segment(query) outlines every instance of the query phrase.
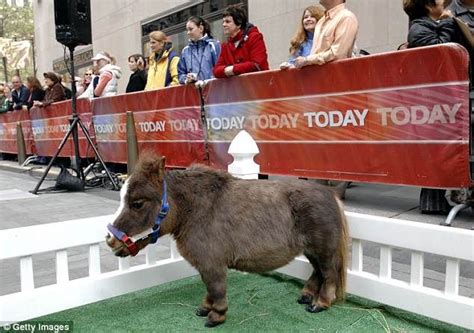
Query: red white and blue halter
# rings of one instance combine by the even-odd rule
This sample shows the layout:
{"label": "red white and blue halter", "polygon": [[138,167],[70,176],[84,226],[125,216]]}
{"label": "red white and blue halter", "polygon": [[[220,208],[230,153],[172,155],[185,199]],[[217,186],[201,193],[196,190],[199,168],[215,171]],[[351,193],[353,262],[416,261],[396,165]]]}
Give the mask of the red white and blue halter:
{"label": "red white and blue halter", "polygon": [[163,193],[162,197],[160,210],[154,224],[152,228],[153,231],[146,236],[134,242],[126,233],[120,230],[111,224],[107,224],[107,228],[112,235],[117,239],[122,241],[125,245],[129,251],[132,256],[135,256],[139,251],[137,243],[144,241],[150,238],[149,243],[153,244],[157,241],[160,236],[160,232],[161,224],[165,217],[166,217],[169,210],[169,205],[167,197],[167,186],[166,181],[163,181]]}

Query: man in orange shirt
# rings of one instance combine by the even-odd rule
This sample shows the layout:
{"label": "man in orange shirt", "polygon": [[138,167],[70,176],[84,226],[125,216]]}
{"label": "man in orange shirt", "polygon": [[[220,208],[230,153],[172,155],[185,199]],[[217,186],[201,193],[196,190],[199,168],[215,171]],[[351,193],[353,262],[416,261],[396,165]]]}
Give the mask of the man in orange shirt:
{"label": "man in orange shirt", "polygon": [[[336,60],[350,58],[352,54],[358,29],[358,21],[355,15],[345,7],[345,0],[320,0],[320,4],[326,9],[325,14],[317,23],[315,29],[312,49],[309,56],[296,58],[295,65],[298,68],[314,64],[321,65]],[[318,180],[319,183],[335,186],[335,189],[339,197],[344,198],[346,189],[350,182],[336,181]]]}
{"label": "man in orange shirt", "polygon": [[295,67],[300,68],[309,65],[317,64],[321,65],[332,61],[351,57],[358,29],[358,22],[356,16],[345,7],[345,0],[320,0],[320,4],[326,9],[324,17],[319,20],[315,28],[313,45],[310,56],[304,57],[298,57],[295,62]]}

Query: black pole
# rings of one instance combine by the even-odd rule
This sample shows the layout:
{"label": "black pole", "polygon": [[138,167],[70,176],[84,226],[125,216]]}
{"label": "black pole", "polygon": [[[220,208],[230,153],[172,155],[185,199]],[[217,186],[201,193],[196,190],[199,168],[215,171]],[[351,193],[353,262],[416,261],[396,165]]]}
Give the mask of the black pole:
{"label": "black pole", "polygon": [[207,119],[205,107],[205,101],[203,93],[203,89],[200,85],[198,89],[199,90],[200,98],[200,114],[202,125],[203,133],[205,148],[206,160],[210,166],[210,159],[208,143],[208,134]]}
{"label": "black pole", "polygon": [[[74,119],[78,118],[77,109],[77,103],[75,78],[74,55],[74,46],[69,46],[70,53],[71,73],[70,73],[72,81],[71,92],[72,90],[72,117],[70,121],[71,126],[74,120]],[[72,131],[74,147],[75,157],[74,155],[75,161],[74,166],[75,166],[77,173],[81,179],[85,180],[85,179],[81,165],[80,154],[80,150],[77,126],[74,126]]]}

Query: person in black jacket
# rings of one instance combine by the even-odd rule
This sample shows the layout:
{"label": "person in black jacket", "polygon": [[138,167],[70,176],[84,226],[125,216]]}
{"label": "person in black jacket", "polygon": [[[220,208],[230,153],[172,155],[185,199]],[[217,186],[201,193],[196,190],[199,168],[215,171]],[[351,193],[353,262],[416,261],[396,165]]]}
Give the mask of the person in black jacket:
{"label": "person in black jacket", "polygon": [[27,76],[27,86],[30,91],[30,96],[28,100],[28,104],[27,105],[29,110],[33,105],[34,101],[41,101],[43,100],[45,96],[45,92],[42,87],[41,84],[37,78],[33,76],[29,76],[28,78]]}
{"label": "person in black jacket", "polygon": [[[434,45],[451,42],[459,42],[459,33],[456,27],[451,11],[445,8],[452,2],[448,0],[404,0],[403,7],[410,19],[410,27],[408,35],[408,48]],[[420,209],[422,213],[429,214],[448,214],[451,208],[445,196],[447,190],[439,189],[422,188],[420,194]]]}
{"label": "person in black jacket", "polygon": [[451,42],[457,42],[459,38],[452,13],[446,8],[450,1],[442,0],[410,0],[404,2],[404,9],[411,21],[408,36],[408,48],[441,44]]}
{"label": "person in black jacket", "polygon": [[467,24],[472,33],[474,33],[474,0],[453,0],[451,4],[449,5],[448,9],[452,12],[454,16],[460,19]]}
{"label": "person in black jacket", "polygon": [[128,84],[126,88],[126,93],[140,91],[144,91],[147,81],[147,74],[145,70],[145,58],[139,54],[135,54],[128,57],[128,63],[129,67],[132,72]]}
{"label": "person in black jacket", "polygon": [[24,107],[27,107],[28,101],[30,94],[29,90],[28,89],[22,82],[20,77],[16,75],[12,77],[12,83],[13,89],[11,95],[12,95],[13,109],[14,110],[20,110]]}

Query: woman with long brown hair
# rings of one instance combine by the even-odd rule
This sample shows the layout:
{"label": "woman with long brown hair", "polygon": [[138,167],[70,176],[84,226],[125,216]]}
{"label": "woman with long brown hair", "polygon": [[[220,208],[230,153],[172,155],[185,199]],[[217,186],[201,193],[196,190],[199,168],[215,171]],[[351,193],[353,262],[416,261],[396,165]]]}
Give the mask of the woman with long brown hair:
{"label": "woman with long brown hair", "polygon": [[279,69],[295,68],[294,63],[296,58],[300,56],[306,56],[310,54],[313,42],[314,31],[316,24],[319,20],[324,14],[324,10],[321,6],[317,6],[313,5],[306,8],[303,12],[301,22],[298,27],[297,31],[293,37],[290,42],[290,50],[289,48],[290,57],[288,61],[281,64]]}
{"label": "woman with long brown hair", "polygon": [[30,96],[28,100],[27,107],[29,109],[33,106],[33,102],[36,101],[41,101],[43,100],[45,96],[45,92],[43,89],[41,84],[37,78],[33,76],[29,76],[28,78],[27,76],[27,86],[30,91]]}

